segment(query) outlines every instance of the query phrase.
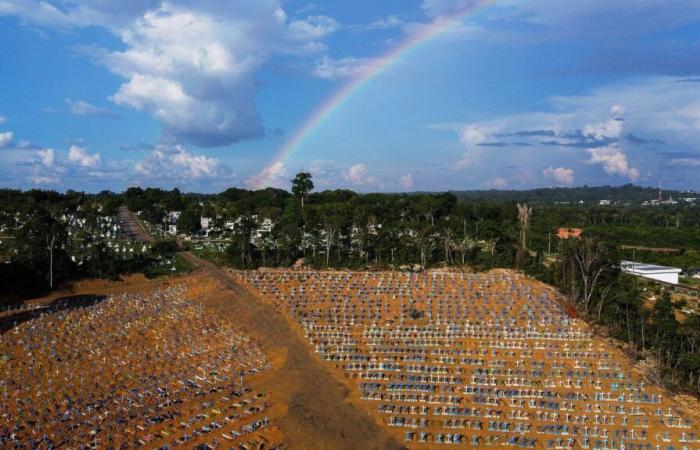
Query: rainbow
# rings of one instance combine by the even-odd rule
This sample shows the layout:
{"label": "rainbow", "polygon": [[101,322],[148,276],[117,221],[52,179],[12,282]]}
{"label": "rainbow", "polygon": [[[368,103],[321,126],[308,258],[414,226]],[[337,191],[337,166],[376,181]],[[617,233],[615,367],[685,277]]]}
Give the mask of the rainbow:
{"label": "rainbow", "polygon": [[278,171],[291,154],[298,150],[311,134],[337,109],[369,82],[392,66],[408,53],[416,49],[444,31],[460,23],[470,14],[485,6],[495,2],[495,0],[479,0],[474,3],[460,9],[448,17],[441,18],[429,24],[421,26],[417,32],[413,33],[399,45],[394,47],[380,57],[373,60],[364,71],[345,84],[317,108],[313,112],[285,143],[280,149],[272,160],[258,176],[253,178],[253,188],[259,189],[269,186]]}

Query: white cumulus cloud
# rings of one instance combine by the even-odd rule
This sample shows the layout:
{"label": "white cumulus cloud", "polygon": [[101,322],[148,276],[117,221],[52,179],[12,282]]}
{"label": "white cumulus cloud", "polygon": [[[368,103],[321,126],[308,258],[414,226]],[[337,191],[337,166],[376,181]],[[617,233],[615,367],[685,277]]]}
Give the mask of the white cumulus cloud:
{"label": "white cumulus cloud", "polygon": [[478,162],[483,154],[481,145],[488,141],[490,135],[497,132],[500,128],[498,125],[479,123],[474,123],[456,127],[452,126],[447,128],[453,128],[458,133],[460,143],[467,149],[455,165],[455,170],[461,170],[472,166]]}
{"label": "white cumulus cloud", "polygon": [[46,149],[37,151],[41,164],[46,167],[49,168],[53,167],[55,162],[55,151],[51,148]]}
{"label": "white cumulus cloud", "polygon": [[345,179],[351,184],[357,186],[361,186],[376,185],[378,181],[376,177],[369,175],[366,166],[363,164],[357,164],[350,167],[343,175]]}
{"label": "white cumulus cloud", "polygon": [[[607,121],[598,123],[586,124],[583,129],[583,134],[587,137],[594,140],[602,141],[608,138],[618,138],[620,137],[624,127],[624,117],[616,116]],[[614,106],[611,111],[613,113],[616,109]]]}
{"label": "white cumulus cloud", "polygon": [[603,147],[587,149],[588,154],[590,155],[589,164],[598,164],[602,165],[605,172],[611,175],[619,175],[627,178],[633,181],[638,179],[640,175],[638,169],[630,167],[626,154],[616,146]]}
{"label": "white cumulus cloud", "polygon": [[[95,46],[82,49],[125,81],[110,98],[117,104],[150,113],[161,123],[165,141],[211,147],[228,145],[243,140],[262,136],[265,130],[255,100],[258,87],[258,74],[263,64],[273,55],[308,55],[326,50],[324,39],[340,27],[333,18],[321,15],[289,19],[279,0],[214,1],[160,0],[102,0],[91,2],[67,2],[56,0],[0,0],[0,15],[15,15],[34,25],[71,29],[92,26],[104,28],[120,39],[123,49],[114,51]],[[74,113],[97,115],[107,113],[88,104],[76,103],[69,106]]]}
{"label": "white cumulus cloud", "polygon": [[13,144],[14,136],[13,132],[0,132],[0,149],[8,148],[12,146]]}
{"label": "white cumulus cloud", "polygon": [[562,167],[557,167],[555,168],[550,166],[542,171],[544,177],[553,181],[559,185],[569,185],[573,184],[574,180],[574,173],[573,169]]}
{"label": "white cumulus cloud", "polygon": [[466,145],[476,145],[485,142],[488,138],[489,134],[494,130],[479,124],[470,124],[465,126],[464,126],[460,132],[460,142]]}
{"label": "white cumulus cloud", "polygon": [[339,28],[339,23],[330,17],[321,15],[314,15],[301,20],[294,20],[289,23],[289,37],[296,42],[301,42],[316,41],[325,37],[333,33]]}
{"label": "white cumulus cloud", "polygon": [[134,164],[134,172],[140,176],[152,179],[176,180],[189,181],[218,176],[222,175],[222,166],[220,161],[215,158],[210,158],[204,155],[198,155],[189,152],[181,146],[176,146],[172,149],[163,147],[157,149],[153,151],[143,160]]}
{"label": "white cumulus cloud", "polygon": [[647,176],[652,179],[667,178],[672,166],[675,175],[692,179],[693,160],[700,159],[700,93],[697,82],[681,77],[656,77],[632,78],[601,86],[576,96],[552,96],[547,99],[547,106],[542,110],[502,116],[487,121],[458,124],[453,123],[433,124],[429,128],[454,132],[465,149],[455,161],[454,168],[484,171],[496,177],[495,168],[508,167],[524,176],[531,182],[542,179],[542,167],[564,167],[574,170],[576,182],[601,183],[610,175],[635,182]]}
{"label": "white cumulus cloud", "polygon": [[69,149],[68,156],[69,161],[78,165],[82,167],[93,167],[97,166],[101,164],[101,157],[99,153],[90,154],[85,148],[80,147],[76,145],[71,145]]}
{"label": "white cumulus cloud", "polygon": [[275,161],[275,162],[264,168],[261,172],[256,175],[252,176],[246,180],[248,186],[255,189],[261,189],[267,187],[285,188],[289,183],[289,171],[282,161]]}

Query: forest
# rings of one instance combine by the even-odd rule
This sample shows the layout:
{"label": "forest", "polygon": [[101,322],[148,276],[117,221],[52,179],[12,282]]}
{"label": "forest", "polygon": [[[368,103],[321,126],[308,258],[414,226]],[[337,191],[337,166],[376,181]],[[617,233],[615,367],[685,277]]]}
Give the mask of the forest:
{"label": "forest", "polygon": [[[593,186],[541,188],[526,190],[488,190],[452,191],[457,197],[474,200],[517,201],[535,203],[576,203],[580,202],[589,203],[593,202],[597,203],[601,200],[606,200],[616,204],[623,204],[640,203],[657,198],[660,187],[644,187],[631,184],[626,184],[621,186]],[[690,191],[664,190],[663,194],[665,198],[671,197],[675,198],[698,197],[697,193]]]}

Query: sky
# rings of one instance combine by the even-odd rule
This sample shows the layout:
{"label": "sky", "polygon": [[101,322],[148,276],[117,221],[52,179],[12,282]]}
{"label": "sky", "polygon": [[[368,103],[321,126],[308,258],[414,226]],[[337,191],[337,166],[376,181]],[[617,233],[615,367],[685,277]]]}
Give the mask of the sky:
{"label": "sky", "polygon": [[391,192],[634,184],[700,190],[700,3],[696,0],[421,0],[228,0],[90,0],[0,0],[0,187],[120,191],[134,185],[217,193],[230,187],[259,188],[270,186],[287,188],[295,172],[311,171],[317,190],[347,188],[362,192]]}

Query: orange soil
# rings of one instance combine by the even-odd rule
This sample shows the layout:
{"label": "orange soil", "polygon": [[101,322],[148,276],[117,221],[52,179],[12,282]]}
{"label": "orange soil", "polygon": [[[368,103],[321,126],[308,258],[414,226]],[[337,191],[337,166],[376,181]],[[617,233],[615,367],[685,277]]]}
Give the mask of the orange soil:
{"label": "orange soil", "polygon": [[[258,372],[267,369],[269,362],[253,338],[243,333],[230,301],[210,294],[218,291],[217,284],[207,277],[196,276],[149,281],[136,277],[121,283],[86,282],[74,287],[71,298],[61,300],[60,293],[34,302],[52,307],[32,312],[5,311],[0,319],[19,322],[5,331],[0,340],[0,384],[2,413],[0,417],[0,447],[6,448],[20,444],[35,448],[58,447],[76,447],[80,444],[91,444],[106,448],[158,448],[165,444],[175,448],[179,439],[187,449],[199,444],[245,445],[249,448],[272,448],[284,441],[284,434],[269,420],[268,409],[273,410],[268,394],[250,386]],[[89,295],[95,300],[75,307],[81,301],[75,294]]]}
{"label": "orange soil", "polygon": [[[487,326],[489,314],[509,304],[508,316],[517,319],[510,327],[518,328],[524,310],[554,320],[534,327],[539,332],[555,330],[567,316],[569,332],[588,333],[587,325],[573,317],[551,288],[503,270],[489,274],[500,281],[487,284],[477,275],[464,275],[479,283],[480,298],[470,288],[449,312],[441,311],[441,326],[437,326],[437,293],[426,280],[437,277],[440,295],[459,292],[467,283],[454,273],[422,274],[421,282],[407,285],[402,293],[376,293],[377,279],[389,273],[270,271],[228,273],[189,254],[184,255],[202,268],[193,275],[150,280],[135,275],[120,282],[88,281],[29,303],[61,305],[61,298],[78,295],[124,296],[124,301],[145,312],[141,318],[102,303],[78,309],[58,312],[55,323],[35,316],[0,335],[0,388],[7,401],[0,404],[0,438],[18,422],[25,426],[13,438],[36,443],[44,433],[74,448],[76,443],[89,443],[96,422],[98,446],[124,444],[128,447],[156,448],[186,434],[192,437],[183,448],[216,443],[226,448],[246,442],[247,448],[269,448],[283,443],[285,448],[313,449],[396,448],[443,448],[433,442],[438,434],[464,434],[463,443],[449,447],[471,447],[468,438],[481,436],[478,447],[504,448],[507,437],[518,433],[487,431],[488,421],[531,424],[533,428],[519,435],[537,439],[537,449],[559,436],[536,431],[540,426],[565,424],[564,416],[587,416],[589,429],[594,416],[615,417],[616,423],[596,426],[609,432],[609,446],[617,429],[647,431],[645,440],[626,439],[626,445],[656,441],[666,450],[698,427],[697,400],[686,396],[673,397],[656,386],[645,385],[643,393],[663,396],[659,404],[627,404],[627,414],[610,411],[611,400],[591,401],[596,393],[611,391],[612,380],[603,378],[599,390],[586,377],[581,389],[566,387],[565,371],[584,366],[594,373],[620,373],[627,377],[622,381],[638,388],[642,375],[609,341],[589,335],[579,339],[542,340],[546,348],[534,348],[531,340],[507,337],[501,327]],[[441,366],[444,371],[420,383],[439,385],[438,395],[456,397],[458,407],[500,412],[500,419],[470,418],[482,422],[482,430],[446,427],[447,421],[460,418],[435,414],[448,403],[435,398],[408,402],[387,391],[388,383],[408,383],[407,363],[381,346],[418,350],[427,360],[415,364]],[[128,397],[130,388],[142,393],[149,383],[138,377],[146,373],[164,380],[174,373],[214,388],[212,393],[195,388],[179,389],[173,379],[168,399],[178,402],[162,408],[162,399],[139,398],[135,406],[116,396],[121,405],[101,420],[84,409],[91,396],[109,398],[109,385]],[[516,407],[509,400],[493,397],[491,406],[475,402],[476,394],[463,392],[464,386],[498,389],[527,389],[552,391],[561,407],[564,395],[577,392],[588,394],[588,400],[571,400],[569,410],[556,410],[557,419],[540,420],[534,416],[541,408],[524,405]],[[329,361],[342,355],[371,355],[374,361],[397,364],[399,372],[369,368],[349,370],[350,361]],[[232,357],[218,374],[232,372],[229,381],[217,381],[205,371],[217,362],[211,355],[229,352],[232,337],[240,356]],[[63,411],[66,396],[83,408],[80,414],[52,425],[52,406],[45,401],[48,394]],[[448,323],[464,325],[465,317],[482,335],[425,337],[421,332],[443,330]],[[389,426],[392,417],[428,418],[424,431],[429,434],[429,443],[417,442],[421,427]],[[530,380],[531,387],[513,386],[516,368],[543,370],[544,375]],[[156,350],[168,345],[184,354],[198,348],[205,353],[155,362]],[[535,296],[548,295],[547,301],[533,303],[521,297],[499,302],[495,298],[523,288]],[[267,426],[230,441],[231,431],[267,417]],[[366,333],[374,320],[378,332],[395,332],[403,324],[411,333],[369,339]],[[395,407],[427,406],[428,414],[380,411],[379,404]],[[251,354],[263,371],[244,375],[245,390],[236,376],[242,367],[250,368]],[[154,425],[145,421],[157,409],[177,415]],[[462,364],[452,351],[466,351],[485,365]],[[43,324],[56,329],[49,346],[37,340],[37,330],[45,332]],[[131,330],[112,342],[99,339],[130,323]],[[408,304],[434,318],[405,318]],[[458,388],[435,380],[435,376],[463,378]],[[337,327],[345,337],[338,340],[318,326]],[[193,432],[215,421],[223,427],[193,436]],[[49,410],[33,412],[22,402],[25,398]],[[363,383],[379,383],[378,395],[361,388]],[[343,310],[347,316],[339,324],[327,321],[324,314],[341,320]],[[589,352],[588,356],[568,357],[566,352]],[[593,403],[600,405],[602,412],[586,411]],[[87,351],[109,356],[100,362]],[[331,300],[333,294],[347,296],[349,301]],[[667,411],[685,428],[675,428]],[[489,369],[489,373],[475,377],[475,369]],[[581,423],[573,447],[580,447]],[[154,315],[153,304],[168,306]],[[649,421],[645,427],[635,424],[638,417]],[[368,395],[383,396],[382,400],[363,400]],[[508,291],[505,280],[512,280],[515,290]],[[501,348],[499,343],[519,343],[511,348]],[[630,414],[633,407],[640,407],[641,416]],[[468,307],[477,303],[486,315]],[[410,441],[404,441],[406,431],[415,433]],[[208,381],[194,380],[194,374],[203,375]],[[627,426],[620,425],[622,415],[628,416]],[[368,319],[370,313],[378,313],[380,320]],[[309,321],[317,307],[321,316]],[[93,425],[85,426],[85,417],[92,417]],[[43,418],[31,426],[32,415]],[[688,448],[700,448],[698,443],[687,443]],[[183,417],[197,418],[182,425]],[[225,395],[238,390],[240,397]],[[35,341],[30,354],[25,347]],[[618,388],[614,395],[629,392]],[[60,361],[49,353],[55,349]],[[298,296],[301,285],[308,289]],[[307,303],[294,305],[303,297]],[[154,298],[145,303],[137,299]]]}

